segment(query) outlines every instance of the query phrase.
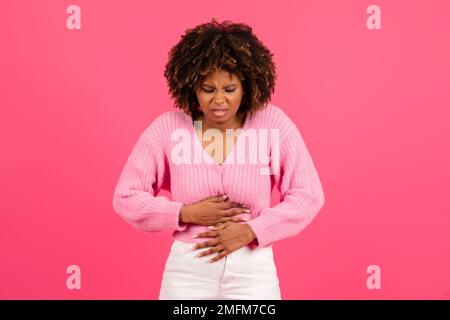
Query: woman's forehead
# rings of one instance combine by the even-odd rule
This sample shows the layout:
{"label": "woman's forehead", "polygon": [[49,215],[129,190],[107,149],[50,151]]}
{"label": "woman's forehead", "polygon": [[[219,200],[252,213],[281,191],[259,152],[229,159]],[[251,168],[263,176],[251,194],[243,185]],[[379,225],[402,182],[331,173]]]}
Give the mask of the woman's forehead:
{"label": "woman's forehead", "polygon": [[230,72],[226,70],[219,70],[217,71],[211,71],[207,74],[205,75],[203,80],[202,83],[219,82],[229,82],[230,84],[234,83],[238,83],[239,79],[236,74]]}

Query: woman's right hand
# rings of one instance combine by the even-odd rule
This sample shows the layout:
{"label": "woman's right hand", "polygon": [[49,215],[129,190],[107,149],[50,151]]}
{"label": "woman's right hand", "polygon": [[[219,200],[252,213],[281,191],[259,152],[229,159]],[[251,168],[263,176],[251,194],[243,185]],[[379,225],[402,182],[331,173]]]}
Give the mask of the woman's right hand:
{"label": "woman's right hand", "polygon": [[246,221],[242,218],[233,216],[250,212],[250,210],[239,203],[228,201],[227,196],[214,196],[189,205],[183,205],[180,210],[180,218],[181,222],[201,225],[206,226],[210,226],[229,221],[236,222]]}

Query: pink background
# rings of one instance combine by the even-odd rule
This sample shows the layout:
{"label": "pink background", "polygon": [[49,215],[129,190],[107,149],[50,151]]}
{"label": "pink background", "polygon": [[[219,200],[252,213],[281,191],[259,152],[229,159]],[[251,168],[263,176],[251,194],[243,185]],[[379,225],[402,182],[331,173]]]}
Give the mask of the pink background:
{"label": "pink background", "polygon": [[[171,232],[143,233],[124,222],[112,209],[112,196],[117,179],[138,136],[157,115],[173,108],[163,75],[168,52],[187,28],[209,21],[213,17],[248,23],[257,35],[274,53],[278,71],[278,82],[272,102],[282,107],[297,124],[306,142],[324,186],[326,204],[314,222],[299,236],[276,243],[274,247],[283,299],[450,299],[450,205],[448,199],[450,176],[449,120],[450,112],[450,3],[446,1],[225,1],[114,1],[26,1],[4,0],[0,6],[0,67],[1,147],[0,298],[5,299],[156,299],[164,266],[171,243]],[[71,3],[81,6],[82,30],[66,29],[67,8]],[[380,6],[382,30],[369,30],[366,26],[366,8],[373,3]],[[81,290],[66,289],[66,269],[71,263],[81,267]],[[377,264],[381,269],[381,290],[368,290],[366,267]]]}

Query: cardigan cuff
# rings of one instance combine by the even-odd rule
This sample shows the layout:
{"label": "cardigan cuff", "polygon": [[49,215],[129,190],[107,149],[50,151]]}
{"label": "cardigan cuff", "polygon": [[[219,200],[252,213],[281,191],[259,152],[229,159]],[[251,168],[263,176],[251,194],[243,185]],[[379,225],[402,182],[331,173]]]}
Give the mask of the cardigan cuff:
{"label": "cardigan cuff", "polygon": [[180,221],[180,212],[181,208],[184,204],[180,202],[172,201],[168,201],[165,207],[163,208],[162,213],[170,216],[170,218],[168,218],[168,229],[174,229],[178,231],[183,231],[187,228],[187,224]]}
{"label": "cardigan cuff", "polygon": [[260,217],[262,216],[259,216],[246,222],[249,225],[256,236],[256,238],[250,243],[252,243],[257,247],[262,248],[260,247],[265,247],[271,244],[273,242],[272,241],[268,235],[264,225],[265,221]]}

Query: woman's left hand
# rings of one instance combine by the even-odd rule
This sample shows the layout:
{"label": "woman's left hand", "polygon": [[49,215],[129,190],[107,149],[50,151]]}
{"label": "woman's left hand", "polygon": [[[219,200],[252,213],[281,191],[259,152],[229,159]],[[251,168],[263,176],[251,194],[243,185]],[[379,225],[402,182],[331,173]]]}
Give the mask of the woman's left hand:
{"label": "woman's left hand", "polygon": [[211,248],[198,254],[199,256],[203,256],[218,252],[219,254],[209,260],[209,262],[214,262],[245,246],[256,238],[256,236],[248,224],[243,224],[232,222],[228,222],[224,223],[221,223],[211,227],[211,231],[202,232],[197,234],[196,238],[210,237],[214,239],[199,243],[193,246],[192,250],[209,247]]}

